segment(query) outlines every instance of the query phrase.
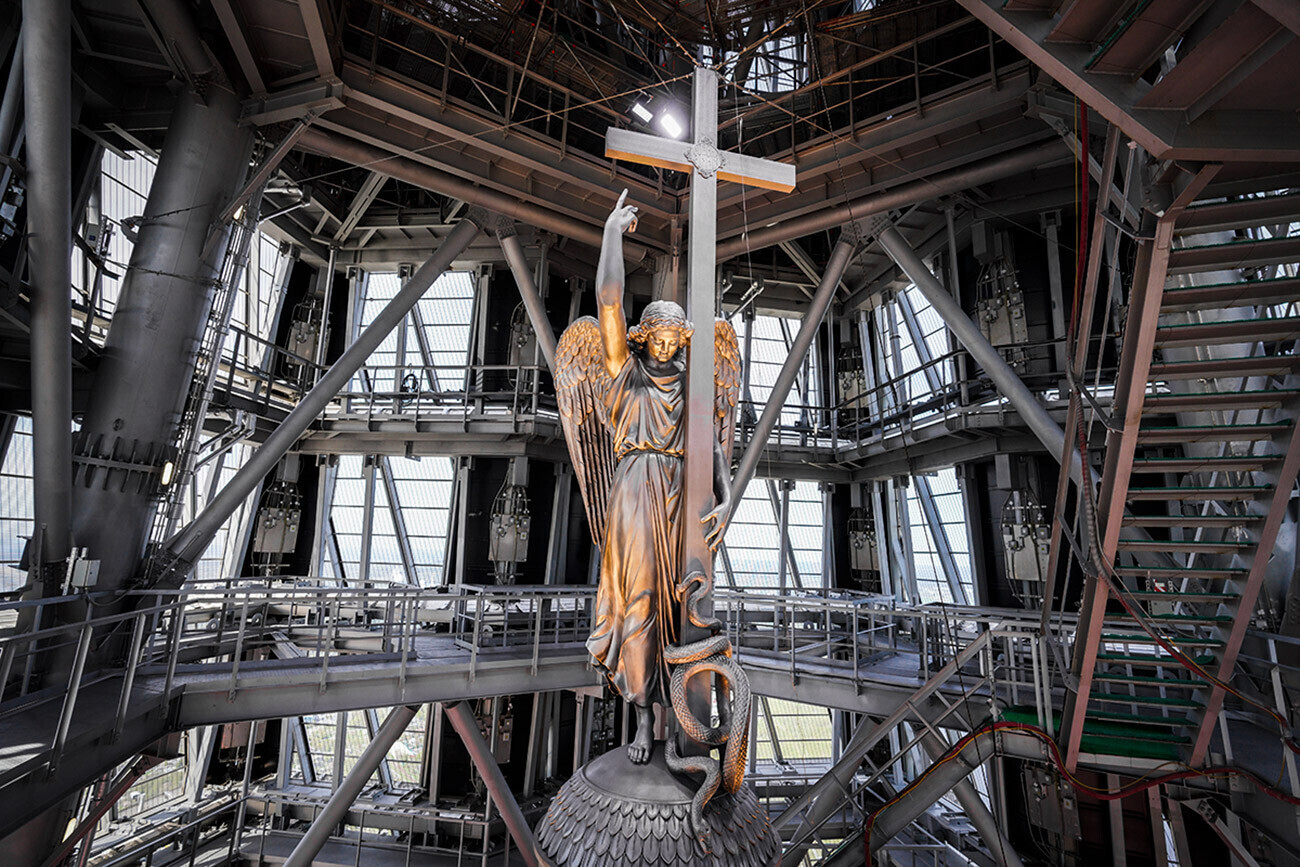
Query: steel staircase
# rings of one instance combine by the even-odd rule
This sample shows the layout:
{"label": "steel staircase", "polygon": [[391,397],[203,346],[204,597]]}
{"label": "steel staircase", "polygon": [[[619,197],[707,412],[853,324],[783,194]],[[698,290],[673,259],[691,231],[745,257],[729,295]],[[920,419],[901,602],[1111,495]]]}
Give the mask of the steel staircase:
{"label": "steel staircase", "polygon": [[[1078,692],[1065,708],[1061,738],[1071,769],[1090,752],[1184,760],[1195,766],[1205,761],[1226,692],[1209,677],[1232,683],[1245,631],[1257,620],[1265,574],[1300,465],[1300,441],[1294,422],[1300,412],[1299,281],[1300,239],[1287,231],[1300,222],[1300,196],[1268,189],[1211,197],[1218,166],[1210,165],[1191,180],[1157,222],[1154,238],[1141,241],[1115,394],[1097,510],[1100,560],[1129,591],[1130,607],[1194,665],[1181,665],[1116,599],[1103,580],[1089,578],[1074,653]],[[1145,534],[1120,535],[1123,528],[1140,528]]]}

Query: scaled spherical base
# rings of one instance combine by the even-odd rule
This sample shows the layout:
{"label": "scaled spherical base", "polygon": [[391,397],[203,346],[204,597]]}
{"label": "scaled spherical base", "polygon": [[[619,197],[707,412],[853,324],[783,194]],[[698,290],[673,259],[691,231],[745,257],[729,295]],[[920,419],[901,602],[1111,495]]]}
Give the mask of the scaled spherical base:
{"label": "scaled spherical base", "polygon": [[562,786],[536,830],[538,860],[548,867],[747,867],[772,867],[779,859],[779,842],[754,791],[746,785],[734,794],[718,793],[706,808],[712,854],[702,852],[691,828],[690,811],[694,789],[690,781],[672,773],[665,763],[662,743],[656,743],[650,761],[643,765],[632,764],[624,748],[616,749],[584,765]]}

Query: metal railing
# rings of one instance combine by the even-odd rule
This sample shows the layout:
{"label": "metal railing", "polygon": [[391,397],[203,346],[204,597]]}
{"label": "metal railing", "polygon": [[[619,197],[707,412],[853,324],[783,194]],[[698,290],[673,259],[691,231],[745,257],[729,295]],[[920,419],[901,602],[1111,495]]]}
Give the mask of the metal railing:
{"label": "metal railing", "polygon": [[[55,703],[59,710],[49,746],[51,766],[57,767],[82,690],[114,678],[112,712],[99,718],[115,738],[121,735],[139,678],[150,677],[152,694],[165,710],[177,694],[176,675],[200,671],[208,684],[217,676],[234,699],[267,658],[291,656],[327,691],[351,656],[390,663],[389,675],[403,684],[420,661],[419,646],[438,641],[463,651],[471,683],[486,658],[500,659],[502,653],[533,671],[559,651],[585,657],[584,642],[592,627],[595,587],[457,585],[443,590],[400,585],[347,586],[331,580],[250,578],[194,582],[175,592],[134,591],[135,609],[97,618],[85,595],[0,604],[0,613],[22,614],[33,629],[0,637],[0,718],[36,703]],[[805,591],[779,596],[768,588],[718,589],[715,605],[743,664],[786,671],[795,685],[815,661],[817,676],[849,685],[859,693],[876,674],[928,678],[979,642],[988,646],[978,685],[961,691],[993,706],[1033,708],[1041,724],[1048,728],[1065,692],[1062,642],[1074,631],[1073,618],[1059,618],[1056,639],[1037,635],[1037,613],[936,604],[907,606],[883,595],[846,591]],[[39,675],[60,655],[71,654],[73,676],[42,685]],[[88,612],[80,621],[50,626],[55,608],[77,604]],[[97,659],[112,654],[121,664],[90,671],[92,651]]]}

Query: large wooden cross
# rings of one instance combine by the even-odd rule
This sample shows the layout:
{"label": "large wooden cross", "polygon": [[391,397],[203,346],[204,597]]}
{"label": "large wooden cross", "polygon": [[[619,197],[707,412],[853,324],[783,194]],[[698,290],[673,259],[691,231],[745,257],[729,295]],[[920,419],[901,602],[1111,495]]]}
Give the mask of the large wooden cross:
{"label": "large wooden cross", "polygon": [[[692,141],[681,141],[622,129],[608,128],[605,156],[691,173],[689,223],[689,257],[686,313],[695,328],[688,355],[684,501],[683,515],[705,514],[713,507],[714,321],[716,313],[716,228],[717,182],[720,178],[784,192],[795,189],[795,168],[791,165],[720,150],[716,147],[718,88],[717,72],[698,66],[693,74],[693,104]],[[683,522],[683,577],[697,570],[712,577],[712,559],[700,522],[687,519]],[[687,621],[682,623],[682,643],[702,638]]]}

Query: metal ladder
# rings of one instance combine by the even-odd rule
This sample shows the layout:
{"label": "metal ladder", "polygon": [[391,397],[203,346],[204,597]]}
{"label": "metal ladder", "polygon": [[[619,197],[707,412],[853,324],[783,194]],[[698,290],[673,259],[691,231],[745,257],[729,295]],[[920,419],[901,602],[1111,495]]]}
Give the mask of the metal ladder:
{"label": "metal ladder", "polygon": [[163,488],[161,500],[150,534],[150,546],[159,546],[175,533],[183,511],[184,494],[192,483],[201,435],[221,366],[223,348],[228,334],[240,283],[250,257],[251,247],[257,235],[262,194],[260,188],[252,196],[231,224],[220,274],[217,280],[207,323],[196,353],[194,371],[177,432],[172,460],[175,468],[170,484]]}
{"label": "metal ladder", "polygon": [[[1198,766],[1205,759],[1226,694],[1216,681],[1232,681],[1244,635],[1256,618],[1265,574],[1300,465],[1300,437],[1293,422],[1300,410],[1299,314],[1300,237],[1290,237],[1289,228],[1300,220],[1300,195],[1238,182],[1209,186],[1222,167],[1209,164],[1187,182],[1158,221],[1154,236],[1140,243],[1097,508],[1100,561],[1128,591],[1129,607],[1212,679],[1181,664],[1117,603],[1105,580],[1089,577],[1074,652],[1077,693],[1066,706],[1061,737],[1071,769],[1088,753],[1121,753],[1153,759],[1179,759]],[[1240,273],[1241,281],[1224,281],[1210,276],[1223,271]]]}

